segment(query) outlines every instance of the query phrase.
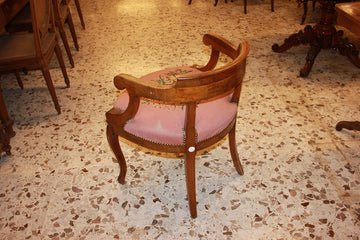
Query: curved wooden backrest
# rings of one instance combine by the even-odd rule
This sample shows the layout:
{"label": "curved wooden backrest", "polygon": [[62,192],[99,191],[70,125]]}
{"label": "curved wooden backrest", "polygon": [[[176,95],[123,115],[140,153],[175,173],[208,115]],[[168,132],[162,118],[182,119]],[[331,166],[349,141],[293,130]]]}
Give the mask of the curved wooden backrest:
{"label": "curved wooden backrest", "polygon": [[[177,82],[173,85],[167,85],[163,86],[155,83],[140,81],[142,80],[125,74],[120,74],[114,78],[114,84],[118,89],[122,89],[126,88],[131,98],[136,96],[155,100],[170,104],[177,104],[182,103],[197,102],[222,96],[233,89],[236,89],[241,84],[245,71],[246,60],[249,50],[249,45],[245,41],[241,43],[236,47],[226,40],[219,36],[206,34],[203,40],[206,45],[211,45],[212,53],[209,62],[205,67],[199,68],[203,72],[176,76]],[[220,53],[224,53],[234,60],[233,61],[217,69],[213,69],[216,65]],[[236,97],[232,100],[237,102]]]}

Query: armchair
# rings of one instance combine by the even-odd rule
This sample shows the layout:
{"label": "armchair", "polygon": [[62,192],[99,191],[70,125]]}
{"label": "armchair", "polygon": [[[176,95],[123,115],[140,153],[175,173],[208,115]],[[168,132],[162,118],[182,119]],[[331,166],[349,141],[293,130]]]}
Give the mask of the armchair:
{"label": "armchair", "polygon": [[[202,67],[175,67],[148,74],[140,78],[124,74],[115,75],[114,82],[116,88],[124,91],[115,102],[113,108],[106,113],[107,127],[107,137],[109,144],[117,159],[120,167],[120,173],[118,179],[119,183],[125,184],[126,162],[119,143],[119,136],[143,147],[163,152],[176,153],[183,153],[185,157],[185,164],[186,180],[190,213],[193,218],[197,217],[195,175],[195,158],[198,151],[213,145],[228,135],[231,157],[238,174],[243,175],[243,171],[236,148],[235,137],[237,112],[242,83],[245,72],[246,60],[249,50],[248,43],[244,41],[236,46],[218,35],[204,34],[203,41],[205,45],[211,46],[211,54],[208,64]],[[215,69],[220,53],[224,54],[232,59],[228,64]]]}

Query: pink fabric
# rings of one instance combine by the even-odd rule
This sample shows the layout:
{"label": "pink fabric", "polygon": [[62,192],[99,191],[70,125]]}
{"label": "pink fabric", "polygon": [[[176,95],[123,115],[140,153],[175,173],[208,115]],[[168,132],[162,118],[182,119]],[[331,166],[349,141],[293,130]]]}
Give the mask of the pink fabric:
{"label": "pink fabric", "polygon": [[[180,145],[184,143],[184,136],[185,106],[178,106],[156,103],[145,101],[141,101],[138,111],[134,118],[125,125],[125,131],[142,138],[157,143],[173,145]],[[230,95],[213,101],[198,104],[196,115],[196,120],[195,125],[198,135],[198,141],[202,141],[211,137],[222,131],[232,120],[235,116],[237,111],[237,105],[229,102]],[[141,79],[152,81],[158,81],[162,84],[172,84],[171,79],[166,77],[166,73],[177,70],[199,72],[199,70],[187,67],[177,67],[163,70],[146,75]],[[113,107],[125,110],[128,104],[129,100],[127,92],[123,92],[118,98]]]}

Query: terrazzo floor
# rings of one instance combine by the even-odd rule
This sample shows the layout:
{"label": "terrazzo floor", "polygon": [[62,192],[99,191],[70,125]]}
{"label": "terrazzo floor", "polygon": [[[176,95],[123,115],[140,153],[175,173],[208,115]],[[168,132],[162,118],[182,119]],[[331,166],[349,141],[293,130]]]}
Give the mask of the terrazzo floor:
{"label": "terrazzo floor", "polygon": [[[244,15],[242,1],[219,1],[217,8],[209,0],[194,0],[190,6],[186,0],[81,0],[87,30],[82,29],[76,11],[72,11],[80,47],[79,52],[72,47],[75,67],[71,68],[66,58],[71,87],[66,89],[57,61],[52,62],[51,73],[62,110],[61,115],[57,115],[40,71],[34,71],[22,76],[25,89],[19,89],[14,75],[5,75],[0,79],[4,97],[10,115],[15,121],[16,136],[11,139],[12,156],[2,155],[0,163],[0,239],[238,239],[360,239],[360,132],[344,130],[339,132],[334,129],[339,120],[360,120],[360,71],[334,50],[324,50],[318,56],[308,78],[299,78],[299,71],[303,63],[309,46],[297,46],[281,54],[272,52],[271,46],[304,28],[300,23],[302,11],[294,0],[275,0],[275,12],[270,12],[270,1],[248,0],[248,13]],[[120,170],[107,143],[105,132],[105,112],[109,110],[118,93],[111,80],[116,74],[125,73],[138,76],[167,67],[182,65],[204,64],[208,59],[208,50],[201,42],[204,33],[219,34],[236,44],[244,40],[249,42],[250,48],[237,122],[237,145],[245,174],[239,177],[233,167],[226,140],[209,152],[197,157],[197,185],[198,217],[191,220],[187,204],[183,158],[154,154],[121,144],[128,162],[127,185],[120,185],[116,180]],[[309,8],[306,24],[314,24],[317,20],[319,5],[315,9]],[[345,29],[338,27],[356,44],[360,47],[360,40]]]}

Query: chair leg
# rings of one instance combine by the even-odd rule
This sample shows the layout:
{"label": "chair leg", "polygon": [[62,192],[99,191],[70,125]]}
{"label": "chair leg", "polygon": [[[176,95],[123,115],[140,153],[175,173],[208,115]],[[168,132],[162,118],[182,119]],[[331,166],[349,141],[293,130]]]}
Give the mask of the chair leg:
{"label": "chair leg", "polygon": [[55,47],[55,50],[57,58],[61,67],[62,72],[64,79],[65,82],[67,87],[70,87],[70,82],[67,74],[65,65],[62,55],[61,50],[58,44],[58,42]]}
{"label": "chair leg", "polygon": [[196,151],[192,152],[187,151],[185,155],[185,159],[186,177],[187,189],[190,212],[192,218],[196,218],[197,216],[197,212],[196,191],[196,187],[195,166],[195,161]]}
{"label": "chair leg", "polygon": [[72,67],[74,67],[74,63],[70,49],[69,45],[64,28],[64,24],[60,19],[58,22],[58,27],[61,39],[62,39],[67,55],[70,63]]}
{"label": "chair leg", "polygon": [[303,2],[303,6],[304,10],[301,21],[301,24],[304,24],[307,14],[308,6],[308,0],[304,0]]}
{"label": "chair leg", "polygon": [[5,131],[5,137],[4,135],[0,137],[0,142],[2,142],[4,144],[2,150],[8,155],[12,154],[11,153],[10,138],[16,135],[13,129],[14,120],[13,120],[10,118],[6,108],[4,99],[1,92],[2,92],[1,87],[0,85],[0,108],[1,126]]}
{"label": "chair leg", "polygon": [[67,18],[67,21],[72,37],[76,50],[79,51],[79,47],[76,34],[72,18],[70,11]]}
{"label": "chair leg", "polygon": [[47,87],[49,91],[55,106],[55,108],[59,115],[61,112],[60,105],[59,105],[57,97],[55,91],[54,87],[50,74],[48,67],[44,67],[41,69],[47,85]]}
{"label": "chair leg", "polygon": [[188,5],[191,5],[192,0],[189,0]]}
{"label": "chair leg", "polygon": [[81,9],[79,0],[75,0],[75,3],[77,10],[81,23],[83,29],[85,29],[85,25],[82,13],[82,10]]}
{"label": "chair leg", "polygon": [[247,14],[247,0],[244,0],[244,14]]}
{"label": "chair leg", "polygon": [[271,11],[274,12],[274,0],[271,0]]}
{"label": "chair leg", "polygon": [[110,146],[118,161],[120,169],[120,173],[118,177],[118,182],[121,184],[125,184],[125,178],[127,170],[126,162],[124,156],[120,147],[119,141],[118,137],[113,130],[113,128],[109,125],[107,125],[107,139]]}
{"label": "chair leg", "polygon": [[229,133],[229,143],[230,151],[233,162],[234,165],[239,175],[243,175],[244,173],[243,169],[241,165],[236,147],[235,129],[235,123],[234,125],[230,132]]}
{"label": "chair leg", "polygon": [[24,89],[23,83],[20,76],[19,71],[15,71],[15,74],[18,84],[21,89]]}

